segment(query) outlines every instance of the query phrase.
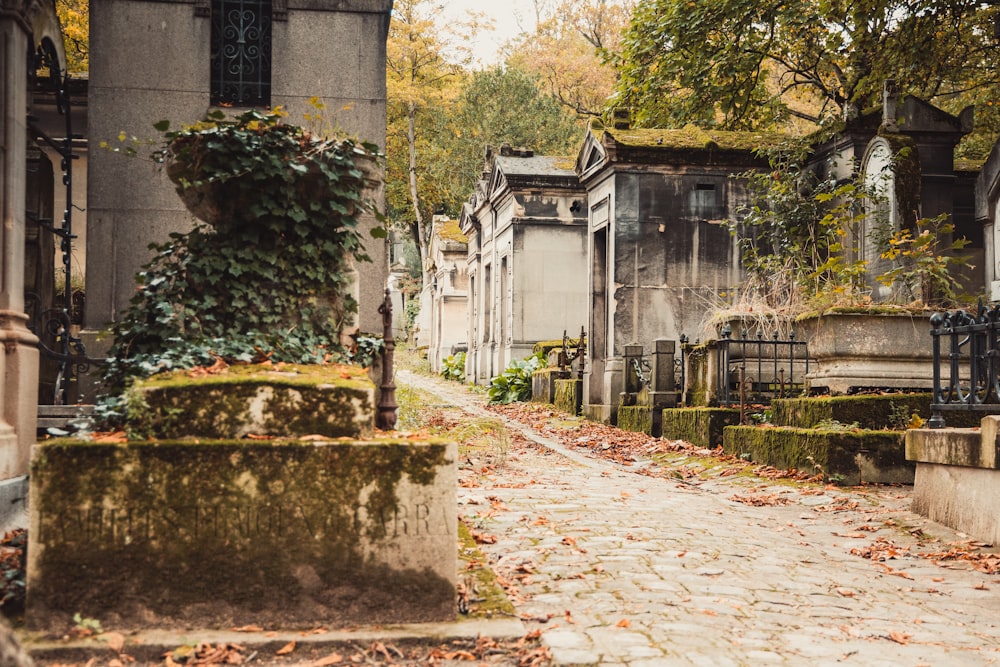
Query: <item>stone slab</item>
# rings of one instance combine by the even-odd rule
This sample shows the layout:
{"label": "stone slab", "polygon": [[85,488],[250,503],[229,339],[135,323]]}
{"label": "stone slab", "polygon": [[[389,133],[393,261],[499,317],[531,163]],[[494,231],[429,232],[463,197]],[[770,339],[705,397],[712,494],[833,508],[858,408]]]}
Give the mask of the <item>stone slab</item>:
{"label": "stone slab", "polygon": [[98,443],[57,439],[34,447],[32,468],[26,623],[30,629],[64,630],[78,611],[116,629],[167,628],[227,628],[249,624],[280,628],[454,620],[456,600],[456,444],[401,441],[235,441]]}
{"label": "stone slab", "polygon": [[976,540],[995,545],[1000,543],[1000,471],[975,467],[919,462],[916,467],[913,494],[913,511],[930,519],[966,534]]}
{"label": "stone slab", "polygon": [[186,371],[158,375],[136,383],[135,389],[145,400],[138,408],[130,408],[129,421],[132,428],[148,437],[169,439],[190,436],[220,439],[245,437],[249,435],[291,437],[317,434],[329,437],[368,438],[373,434],[376,399],[374,384],[363,368],[335,365],[287,365],[272,367],[257,366],[232,366],[221,372],[194,376]]}
{"label": "stone slab", "polygon": [[[911,429],[906,432],[905,441],[905,454],[907,459],[914,462],[993,469],[997,467],[996,421],[983,419],[985,429],[957,428],[933,429]],[[992,446],[985,446],[985,442],[990,442]],[[990,439],[988,430],[993,431]]]}

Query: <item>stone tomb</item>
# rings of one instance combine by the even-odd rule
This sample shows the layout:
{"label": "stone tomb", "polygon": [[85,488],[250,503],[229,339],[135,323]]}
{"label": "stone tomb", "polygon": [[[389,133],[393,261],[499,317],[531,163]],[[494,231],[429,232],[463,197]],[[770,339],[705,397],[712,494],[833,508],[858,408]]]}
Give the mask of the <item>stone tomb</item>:
{"label": "stone tomb", "polygon": [[169,441],[108,444],[62,440],[36,446],[31,476],[31,547],[29,551],[27,624],[34,629],[65,630],[76,612],[115,628],[225,628],[250,624],[268,628],[369,623],[453,621],[456,601],[456,444],[402,441],[290,440]]}

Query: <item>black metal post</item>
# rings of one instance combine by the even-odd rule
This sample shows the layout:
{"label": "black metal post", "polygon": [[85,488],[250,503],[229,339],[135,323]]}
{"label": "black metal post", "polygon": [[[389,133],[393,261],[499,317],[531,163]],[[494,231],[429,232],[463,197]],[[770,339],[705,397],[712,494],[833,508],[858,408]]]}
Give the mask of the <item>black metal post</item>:
{"label": "black metal post", "polygon": [[392,306],[390,290],[386,288],[384,301],[379,307],[378,311],[383,317],[383,336],[384,346],[382,354],[382,377],[380,397],[377,408],[376,427],[386,431],[394,429],[397,421],[397,406],[395,397],[394,370],[394,355],[395,343],[392,330]]}

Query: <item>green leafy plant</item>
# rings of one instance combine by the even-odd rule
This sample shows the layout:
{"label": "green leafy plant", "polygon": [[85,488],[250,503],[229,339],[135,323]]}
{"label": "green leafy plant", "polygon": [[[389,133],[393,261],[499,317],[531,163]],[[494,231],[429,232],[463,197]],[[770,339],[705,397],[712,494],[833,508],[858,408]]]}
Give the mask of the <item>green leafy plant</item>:
{"label": "green leafy plant", "polygon": [[488,391],[488,398],[490,404],[504,404],[530,400],[532,393],[532,374],[536,370],[545,366],[546,362],[544,354],[538,353],[524,359],[511,361],[503,373],[493,378]]}
{"label": "green leafy plant", "polygon": [[[369,261],[359,229],[359,213],[375,210],[362,198],[366,180],[360,162],[377,158],[373,145],[312,135],[300,127],[282,122],[283,112],[250,110],[230,119],[217,110],[193,126],[170,132],[166,121],[155,125],[164,135],[164,144],[152,156],[163,165],[189,210],[202,220],[187,234],[173,234],[167,242],[150,246],[156,254],[139,275],[137,292],[116,324],[104,380],[114,393],[120,393],[133,379],[162,371],[208,364],[221,357],[230,363],[268,360],[307,363],[351,359],[341,342],[341,333],[358,307],[349,290],[353,261]],[[382,239],[387,231],[379,226],[371,234]],[[363,356],[374,348],[357,342]]]}
{"label": "green leafy plant", "polygon": [[933,218],[923,218],[917,221],[914,229],[900,229],[887,240],[887,247],[881,253],[882,258],[893,261],[895,266],[876,277],[879,282],[893,290],[906,299],[924,303],[957,301],[959,284],[954,272],[957,268],[969,266],[968,260],[959,252],[970,242],[966,238],[951,239],[956,226],[947,220],[946,214]]}
{"label": "green leafy plant", "polygon": [[[969,243],[965,238],[953,239],[954,225],[944,217],[904,220],[898,229],[892,223],[884,185],[877,178],[865,183],[860,176],[847,183],[818,179],[813,172],[803,167],[805,155],[794,147],[782,146],[770,154],[771,172],[744,172],[751,202],[739,211],[740,222],[731,225],[731,231],[739,236],[747,278],[738,300],[759,303],[771,312],[791,314],[840,307],[866,307],[878,302],[901,305],[948,306],[956,302],[959,283],[955,269],[969,265],[959,251]],[[913,156],[905,147],[892,160],[899,179],[906,181]],[[863,256],[875,250],[879,261],[870,261]],[[884,288],[872,295],[880,284]]]}
{"label": "green leafy plant", "polygon": [[449,380],[460,382],[464,382],[465,378],[465,374],[466,352],[459,352],[448,356],[442,360],[442,368],[440,372],[441,376]]}

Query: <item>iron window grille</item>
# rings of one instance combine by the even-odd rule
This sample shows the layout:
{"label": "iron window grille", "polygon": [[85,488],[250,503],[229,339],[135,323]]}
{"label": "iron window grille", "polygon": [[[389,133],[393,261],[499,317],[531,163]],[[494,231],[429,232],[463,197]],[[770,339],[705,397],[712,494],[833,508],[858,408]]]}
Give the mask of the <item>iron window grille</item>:
{"label": "iron window grille", "polygon": [[272,4],[271,0],[212,0],[211,61],[211,104],[216,106],[265,107],[270,105],[271,87],[271,46]]}

